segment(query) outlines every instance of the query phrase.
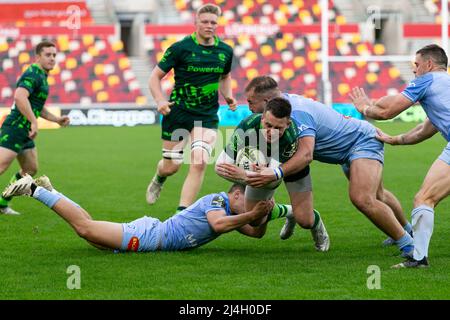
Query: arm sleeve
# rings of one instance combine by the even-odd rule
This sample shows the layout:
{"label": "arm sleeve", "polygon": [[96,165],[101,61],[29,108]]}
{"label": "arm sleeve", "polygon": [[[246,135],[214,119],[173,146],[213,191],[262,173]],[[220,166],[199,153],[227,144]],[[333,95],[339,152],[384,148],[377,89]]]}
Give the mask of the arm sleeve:
{"label": "arm sleeve", "polygon": [[175,43],[174,45],[170,46],[165,52],[163,56],[158,64],[158,67],[162,70],[167,73],[168,72],[173,68],[174,68],[177,62],[177,56],[179,55],[179,51],[178,47]]}
{"label": "arm sleeve", "polygon": [[18,87],[24,88],[31,94],[40,86],[40,82],[39,80],[31,71],[27,70],[20,78],[17,83],[17,88],[20,88]]}
{"label": "arm sleeve", "polygon": [[231,69],[233,57],[233,52],[231,48],[230,55],[225,66],[223,74],[225,75],[231,72]]}
{"label": "arm sleeve", "polygon": [[429,88],[433,81],[433,75],[430,73],[428,73],[424,75],[411,81],[407,87],[401,94],[403,94],[403,95],[414,103],[422,99],[426,93],[428,88]]}
{"label": "arm sleeve", "polygon": [[312,136],[315,137],[316,135],[316,124],[313,118],[309,113],[302,111],[295,111],[292,113],[292,117],[297,125],[299,133],[298,136],[299,138],[308,136]]}
{"label": "arm sleeve", "polygon": [[213,196],[212,199],[205,204],[205,213],[207,213],[211,211],[223,211],[226,215],[226,202],[224,198],[219,194],[217,194]]}

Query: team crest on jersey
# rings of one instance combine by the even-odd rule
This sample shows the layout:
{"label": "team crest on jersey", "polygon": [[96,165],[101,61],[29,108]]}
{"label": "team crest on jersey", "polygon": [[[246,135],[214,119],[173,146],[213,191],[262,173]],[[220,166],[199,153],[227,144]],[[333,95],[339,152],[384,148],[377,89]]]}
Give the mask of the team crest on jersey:
{"label": "team crest on jersey", "polygon": [[214,197],[211,202],[211,206],[216,206],[220,207],[225,208],[225,200],[222,196],[218,195]]}
{"label": "team crest on jersey", "polygon": [[129,242],[128,245],[127,249],[128,251],[132,251],[137,252],[139,247],[139,239],[136,237],[132,237]]}
{"label": "team crest on jersey", "polygon": [[301,133],[302,132],[308,129],[308,126],[307,126],[303,124],[299,126],[298,125],[298,129]]}
{"label": "team crest on jersey", "polygon": [[292,143],[290,146],[285,149],[282,155],[283,157],[290,158],[294,155],[297,150],[298,146],[297,140],[296,142]]}

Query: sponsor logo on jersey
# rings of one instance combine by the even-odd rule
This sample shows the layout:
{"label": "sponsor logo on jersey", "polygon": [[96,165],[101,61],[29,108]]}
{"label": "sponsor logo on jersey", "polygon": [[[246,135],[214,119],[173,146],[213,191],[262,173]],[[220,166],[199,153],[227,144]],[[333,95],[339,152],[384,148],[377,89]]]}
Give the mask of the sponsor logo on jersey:
{"label": "sponsor logo on jersey", "polygon": [[303,124],[299,126],[298,125],[298,129],[301,133],[302,132],[308,129],[309,127]]}
{"label": "sponsor logo on jersey", "polygon": [[216,206],[220,207],[225,208],[225,200],[222,196],[218,195],[216,196],[212,199],[211,206]]}
{"label": "sponsor logo on jersey", "polygon": [[139,247],[139,239],[136,237],[132,237],[129,242],[128,245],[127,249],[128,251],[132,251],[137,252]]}
{"label": "sponsor logo on jersey", "polygon": [[187,69],[188,72],[195,72],[214,73],[222,73],[224,72],[224,68],[217,66],[219,67],[200,67],[189,65]]}
{"label": "sponsor logo on jersey", "polygon": [[287,158],[291,158],[295,153],[297,151],[298,145],[297,141],[296,141],[286,148],[283,153],[282,156]]}

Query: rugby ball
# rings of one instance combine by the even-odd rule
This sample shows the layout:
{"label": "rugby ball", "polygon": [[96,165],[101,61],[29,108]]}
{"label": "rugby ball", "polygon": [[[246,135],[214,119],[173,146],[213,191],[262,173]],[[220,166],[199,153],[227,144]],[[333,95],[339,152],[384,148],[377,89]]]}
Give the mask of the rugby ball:
{"label": "rugby ball", "polygon": [[252,147],[244,147],[237,152],[236,159],[236,165],[239,167],[243,168],[244,170],[248,170],[252,171],[252,167],[251,164],[258,164],[261,166],[267,166],[268,162],[263,152],[256,148]]}
{"label": "rugby ball", "polygon": [[[281,163],[274,159],[266,157],[263,152],[256,148],[252,147],[246,147],[239,150],[236,157],[235,164],[239,167],[244,169],[250,175],[253,170],[252,164],[257,164],[260,166],[264,166],[273,168],[277,168]],[[278,179],[268,184],[264,188],[270,189],[274,189],[278,187],[281,183],[283,179]]]}

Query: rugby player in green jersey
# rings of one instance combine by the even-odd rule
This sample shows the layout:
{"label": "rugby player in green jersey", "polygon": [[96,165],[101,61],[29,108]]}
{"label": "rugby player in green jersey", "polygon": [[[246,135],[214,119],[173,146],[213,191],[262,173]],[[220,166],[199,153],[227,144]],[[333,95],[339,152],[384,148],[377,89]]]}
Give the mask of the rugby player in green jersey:
{"label": "rugby player in green jersey", "polygon": [[[294,210],[302,228],[310,229],[315,245],[316,250],[324,252],[329,250],[330,242],[327,231],[318,211],[313,209],[312,202],[312,190],[311,178],[308,165],[297,173],[285,177],[281,165],[291,159],[298,149],[300,132],[297,126],[291,119],[291,104],[280,96],[268,101],[262,113],[250,115],[238,125],[225,149],[218,157],[215,168],[218,175],[228,180],[246,185],[245,196],[245,210],[251,210],[259,201],[272,199],[278,185],[284,180],[291,202],[291,206],[275,204],[270,215],[270,220],[285,216],[296,223],[292,216]],[[262,158],[267,166],[257,162],[252,164],[248,170],[240,164],[239,155],[244,148],[260,150],[263,155],[258,157]],[[272,170],[277,179],[275,183],[265,184],[259,187],[252,187],[249,180],[261,170]],[[280,235],[282,239],[288,239],[293,232],[293,228],[284,227]],[[280,214],[284,207],[287,214]]]}
{"label": "rugby player in green jersey", "polygon": [[[202,184],[206,167],[216,140],[218,124],[219,91],[233,112],[236,108],[236,102],[232,94],[230,73],[233,55],[232,48],[219,39],[216,35],[217,21],[222,12],[218,6],[211,4],[202,5],[197,11],[195,22],[196,29],[194,33],[175,43],[166,50],[161,60],[152,72],[149,81],[150,90],[157,104],[158,112],[163,115],[162,126],[162,158],[158,164],[156,172],[147,189],[146,199],[149,204],[155,203],[159,197],[163,184],[168,177],[176,173],[182,164],[183,156],[183,150],[189,139],[191,144],[190,168],[182,188],[178,211],[190,205],[194,202]],[[161,86],[161,81],[172,68],[175,74],[175,85],[168,100],[164,95]]]}
{"label": "rugby player in green jersey", "polygon": [[[37,119],[39,116],[49,121],[57,123],[61,126],[67,126],[70,119],[66,116],[56,116],[48,111],[44,106],[49,93],[47,78],[49,71],[55,67],[57,49],[54,43],[47,41],[42,41],[35,47],[36,61],[32,65],[28,67],[18,80],[14,97],[14,104],[10,113],[4,121],[0,130],[0,174],[7,170],[16,157],[20,166],[20,170],[12,177],[10,182],[14,182],[26,174],[35,175],[38,168],[37,152],[34,141],[38,133],[38,128]],[[10,198],[0,197],[0,213],[5,214],[20,214],[8,206]]]}

